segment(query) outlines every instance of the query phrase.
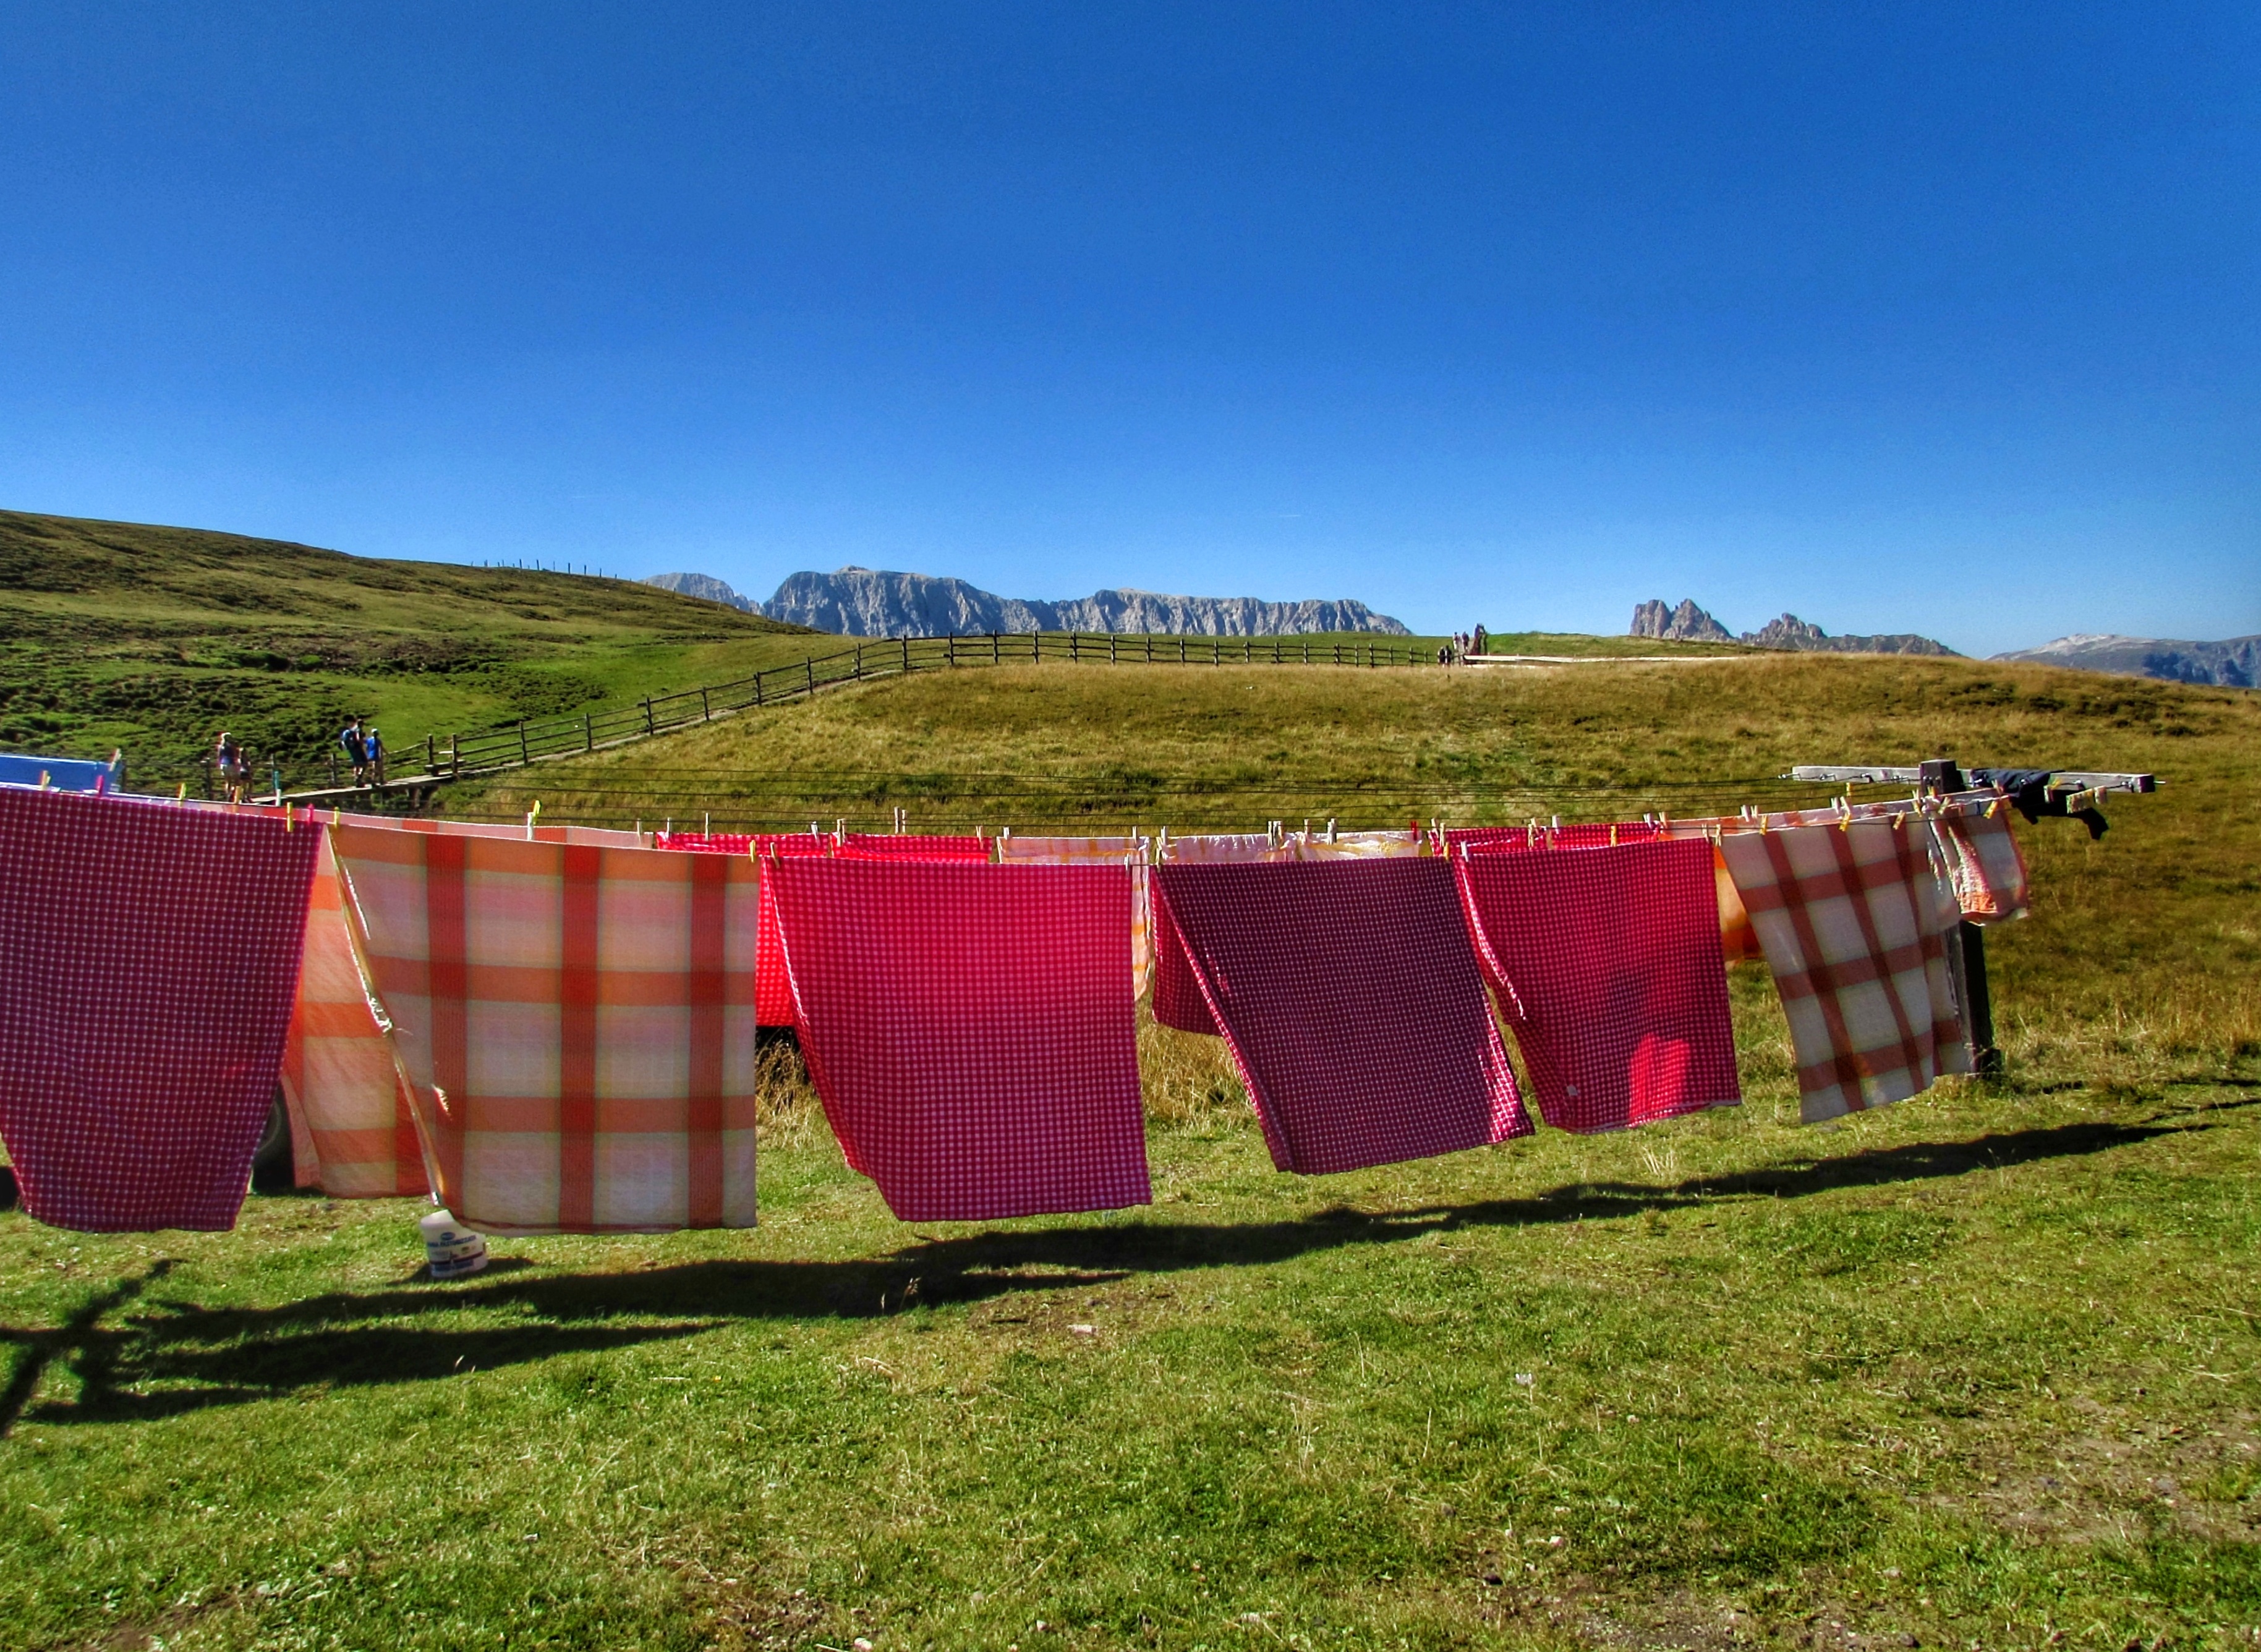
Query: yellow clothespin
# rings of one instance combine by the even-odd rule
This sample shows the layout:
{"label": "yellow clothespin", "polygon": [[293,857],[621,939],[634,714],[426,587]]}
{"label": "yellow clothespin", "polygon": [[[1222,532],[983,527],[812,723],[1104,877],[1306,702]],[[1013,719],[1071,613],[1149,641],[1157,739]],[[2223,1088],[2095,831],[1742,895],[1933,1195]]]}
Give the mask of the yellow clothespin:
{"label": "yellow clothespin", "polygon": [[295,830],[295,806],[286,801],[284,807],[285,830],[287,833]]}
{"label": "yellow clothespin", "polygon": [[176,794],[176,802],[185,802],[185,782],[182,782]]}
{"label": "yellow clothespin", "polygon": [[1619,839],[1619,828],[1616,822],[1611,822],[1610,829],[1610,846],[1618,846]]}
{"label": "yellow clothespin", "polygon": [[525,825],[528,839],[532,842],[536,822],[542,808],[541,800],[536,799],[526,815]]}

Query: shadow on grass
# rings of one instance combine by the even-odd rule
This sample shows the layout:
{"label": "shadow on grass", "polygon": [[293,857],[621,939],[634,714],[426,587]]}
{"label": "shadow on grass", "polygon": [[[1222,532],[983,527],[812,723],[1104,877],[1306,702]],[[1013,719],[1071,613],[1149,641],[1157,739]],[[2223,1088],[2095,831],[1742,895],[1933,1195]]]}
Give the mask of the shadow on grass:
{"label": "shadow on grass", "polygon": [[[1618,1182],[1569,1184],[1535,1196],[1372,1213],[1341,1207],[1295,1220],[1233,1225],[1132,1219],[1101,1226],[1021,1228],[924,1239],[886,1256],[845,1261],[714,1261],[635,1270],[554,1276],[530,1267],[508,1277],[327,1295],[269,1308],[216,1309],[167,1299],[116,1329],[99,1321],[140,1297],[168,1265],[114,1288],[52,1331],[0,1327],[0,1340],[19,1349],[15,1374],[0,1397],[0,1434],[22,1414],[47,1423],[140,1420],[314,1388],[425,1381],[549,1357],[685,1338],[738,1320],[877,1318],[907,1305],[981,1301],[1017,1292],[1093,1287],[1138,1274],[1273,1263],[1354,1245],[1397,1243],[1453,1227],[1524,1226],[1669,1212],[1733,1199],[1801,1197],[1840,1189],[1927,1181],[2045,1160],[2092,1154],[2213,1125],[2083,1122],[1946,1143],[1882,1147],[1662,1186]],[[80,1382],[78,1400],[30,1405],[45,1370],[60,1360]],[[519,1323],[490,1327],[416,1325],[425,1316],[508,1313]]]}

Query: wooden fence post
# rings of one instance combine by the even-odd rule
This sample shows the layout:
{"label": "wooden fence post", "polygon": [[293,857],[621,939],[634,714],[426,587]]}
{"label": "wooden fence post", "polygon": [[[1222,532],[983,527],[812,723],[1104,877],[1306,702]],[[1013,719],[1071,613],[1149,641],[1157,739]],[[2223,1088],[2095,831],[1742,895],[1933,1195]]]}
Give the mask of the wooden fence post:
{"label": "wooden fence post", "polygon": [[[530,756],[528,746],[526,719],[520,719],[517,726],[521,753],[521,765],[530,763]],[[650,704],[647,700],[647,712]]]}
{"label": "wooden fence post", "polygon": [[853,677],[860,680],[863,674],[864,653],[864,646],[858,643],[854,650]]}
{"label": "wooden fence post", "polygon": [[700,692],[702,706],[702,721],[711,721],[712,713],[707,689],[702,686]]}
{"label": "wooden fence post", "polygon": [[909,643],[910,640],[907,635],[901,639],[901,672],[906,675],[910,674],[911,667]]}
{"label": "wooden fence post", "polygon": [[427,760],[426,772],[429,774],[437,772],[435,739],[434,736],[427,734]]}
{"label": "wooden fence post", "polygon": [[593,751],[593,726],[592,715],[585,714],[584,721],[585,729],[585,751]]}

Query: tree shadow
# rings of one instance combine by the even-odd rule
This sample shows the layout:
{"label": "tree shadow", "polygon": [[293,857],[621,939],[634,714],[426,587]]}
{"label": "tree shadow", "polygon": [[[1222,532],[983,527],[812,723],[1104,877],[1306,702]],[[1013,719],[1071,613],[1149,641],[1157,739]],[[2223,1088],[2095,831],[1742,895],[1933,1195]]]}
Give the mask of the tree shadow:
{"label": "tree shadow", "polygon": [[[2083,1122],[1949,1142],[1877,1147],[1664,1185],[1582,1182],[1525,1197],[1374,1212],[1340,1207],[1274,1223],[1208,1224],[1134,1218],[1094,1226],[1018,1228],[918,1240],[886,1255],[844,1261],[723,1261],[558,1275],[530,1264],[445,1284],[406,1282],[368,1292],[331,1293],[267,1308],[210,1308],[183,1298],[152,1298],[120,1327],[100,1325],[165,1275],[167,1262],[93,1300],[53,1331],[0,1327],[0,1341],[20,1348],[15,1373],[0,1397],[0,1435],[24,1414],[47,1424],[140,1420],[318,1387],[428,1381],[552,1357],[687,1338],[736,1321],[870,1318],[900,1311],[909,1304],[973,1303],[1022,1292],[1090,1288],[1134,1276],[1221,1267],[1260,1267],[1356,1245],[1395,1244],[1452,1228],[1534,1226],[1684,1210],[1729,1200],[1800,1198],[1838,1189],[1925,1182],[2047,1160],[2088,1155],[2217,1125]],[[44,1372],[60,1359],[80,1382],[78,1399],[30,1405]],[[512,1322],[492,1326],[419,1324],[433,1316],[505,1315]]]}

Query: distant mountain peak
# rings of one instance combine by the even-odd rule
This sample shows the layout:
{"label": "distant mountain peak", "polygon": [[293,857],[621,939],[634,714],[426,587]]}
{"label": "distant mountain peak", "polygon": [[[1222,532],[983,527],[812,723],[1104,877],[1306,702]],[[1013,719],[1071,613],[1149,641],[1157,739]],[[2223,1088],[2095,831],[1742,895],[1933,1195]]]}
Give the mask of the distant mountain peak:
{"label": "distant mountain peak", "polygon": [[2227,687],[2251,688],[2261,684],[2261,635],[2210,642],[2135,637],[2107,634],[2074,634],[2035,648],[1994,655],[1994,660],[2053,664],[2069,668]]}
{"label": "distant mountain peak", "polygon": [[1739,642],[1748,646],[1793,651],[1859,652],[1955,657],[1955,651],[1934,640],[1913,634],[1832,636],[1818,626],[1786,612],[1757,631],[1734,636],[1691,600],[1684,599],[1676,608],[1668,608],[1662,600],[1653,600],[1636,605],[1629,636],[1662,640],[1725,643]]}
{"label": "distant mountain peak", "polygon": [[1669,608],[1662,600],[1654,600],[1637,605],[1629,633],[1632,636],[1677,641],[1732,643],[1736,639],[1716,619],[1689,599],[1683,599],[1676,608]]}
{"label": "distant mountain peak", "polygon": [[910,636],[1047,631],[1245,636],[1346,632],[1409,635],[1403,624],[1351,600],[1276,602],[1251,598],[1215,598],[1162,594],[1130,588],[1106,589],[1086,598],[1057,601],[999,597],[958,578],[849,565],[829,575],[806,571],[788,576],[762,611],[769,617],[851,636]]}
{"label": "distant mountain peak", "polygon": [[720,603],[751,614],[761,615],[764,611],[761,605],[739,593],[721,579],[702,573],[673,571],[648,577],[641,582],[683,595]]}

